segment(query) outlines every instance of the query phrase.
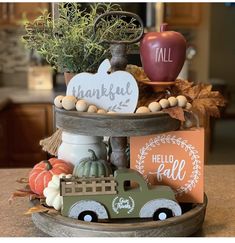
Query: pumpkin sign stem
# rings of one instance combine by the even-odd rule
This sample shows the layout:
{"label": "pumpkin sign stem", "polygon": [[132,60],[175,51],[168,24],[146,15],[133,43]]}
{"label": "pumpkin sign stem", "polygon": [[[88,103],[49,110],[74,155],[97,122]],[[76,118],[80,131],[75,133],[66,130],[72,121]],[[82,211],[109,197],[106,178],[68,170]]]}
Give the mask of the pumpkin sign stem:
{"label": "pumpkin sign stem", "polygon": [[52,169],[53,168],[51,164],[48,160],[46,160],[42,161],[46,164],[46,170],[48,171]]}
{"label": "pumpkin sign stem", "polygon": [[88,149],[88,152],[92,153],[91,154],[91,160],[93,161],[97,161],[98,159],[95,153],[92,149]]}

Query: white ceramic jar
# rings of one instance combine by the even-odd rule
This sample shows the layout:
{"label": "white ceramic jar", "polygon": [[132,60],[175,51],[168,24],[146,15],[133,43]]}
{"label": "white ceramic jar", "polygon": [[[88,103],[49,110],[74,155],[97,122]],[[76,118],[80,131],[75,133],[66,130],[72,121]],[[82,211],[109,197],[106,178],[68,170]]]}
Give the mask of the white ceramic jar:
{"label": "white ceramic jar", "polygon": [[105,145],[102,140],[104,139],[101,137],[91,136],[87,136],[69,133],[67,132],[63,132],[62,135],[62,142],[58,150],[58,158],[69,162],[73,164],[77,164],[81,161],[80,160],[86,157],[90,157],[91,155],[88,151],[88,149],[91,149],[96,153],[97,157],[106,160],[107,158],[107,150]]}

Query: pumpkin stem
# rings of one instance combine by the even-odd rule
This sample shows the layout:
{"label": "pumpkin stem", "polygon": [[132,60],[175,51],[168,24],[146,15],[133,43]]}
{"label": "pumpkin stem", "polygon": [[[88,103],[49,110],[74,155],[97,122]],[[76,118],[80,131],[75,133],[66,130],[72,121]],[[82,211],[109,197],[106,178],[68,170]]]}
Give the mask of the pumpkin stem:
{"label": "pumpkin stem", "polygon": [[48,160],[46,160],[42,161],[46,164],[46,170],[48,171],[52,169],[53,168],[51,164]]}
{"label": "pumpkin stem", "polygon": [[91,160],[94,161],[98,160],[98,159],[95,153],[92,149],[88,149],[88,152],[92,153],[91,154]]}

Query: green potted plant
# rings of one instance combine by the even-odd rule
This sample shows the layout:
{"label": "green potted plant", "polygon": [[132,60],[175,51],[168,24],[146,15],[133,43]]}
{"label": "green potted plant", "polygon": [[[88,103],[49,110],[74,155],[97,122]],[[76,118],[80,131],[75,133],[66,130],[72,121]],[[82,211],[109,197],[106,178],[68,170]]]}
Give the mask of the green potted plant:
{"label": "green potted plant", "polygon": [[[94,24],[96,19],[100,14],[112,11],[122,11],[121,7],[117,4],[109,3],[103,3],[90,4],[88,8],[84,10],[81,9],[81,5],[74,3],[65,4],[61,3],[59,5],[59,17],[54,19],[48,11],[44,11],[33,23],[28,23],[25,25],[26,33],[23,37],[24,42],[28,48],[36,50],[50,64],[60,72],[64,72],[66,76],[72,76],[77,73],[84,72],[96,72],[99,65],[104,59],[110,57],[109,46],[104,40],[111,39],[119,40],[123,39],[134,38],[139,34],[138,28],[133,20],[129,21],[128,22],[121,18],[111,18],[100,23],[98,30],[94,34]],[[130,29],[132,30],[137,29],[130,35],[124,34]]]}

